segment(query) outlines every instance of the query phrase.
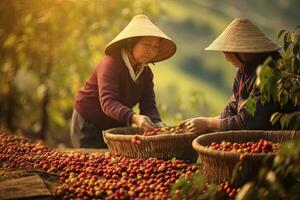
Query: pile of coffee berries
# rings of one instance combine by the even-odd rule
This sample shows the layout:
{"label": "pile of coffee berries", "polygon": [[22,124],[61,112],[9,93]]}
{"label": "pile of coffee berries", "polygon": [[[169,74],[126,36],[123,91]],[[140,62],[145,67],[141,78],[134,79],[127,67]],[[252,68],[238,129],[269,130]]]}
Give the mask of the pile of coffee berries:
{"label": "pile of coffee berries", "polygon": [[231,198],[235,197],[239,190],[239,188],[236,188],[230,185],[231,184],[227,181],[218,185],[220,186],[221,190],[225,191],[226,195]]}
{"label": "pile of coffee berries", "polygon": [[131,139],[131,143],[139,145],[141,144],[141,141],[138,135],[136,135]]}
{"label": "pile of coffee berries", "polygon": [[[167,135],[182,134],[186,133],[185,129],[182,127],[176,126],[178,127],[171,127],[155,128],[151,130],[145,131],[144,131],[142,135],[145,136],[150,136],[163,135]],[[142,142],[140,138],[141,135],[135,135],[131,140],[132,143],[135,144],[140,145]]]}
{"label": "pile of coffee berries", "polygon": [[55,194],[55,199],[133,199],[157,199],[162,200],[169,199],[168,194],[171,186],[177,179],[190,174],[198,170],[198,166],[192,165],[187,161],[177,160],[170,160],[166,161],[155,158],[144,159],[140,158],[130,158],[114,154],[107,153],[103,154],[97,153],[92,154],[76,152],[60,152],[49,148],[42,143],[35,143],[23,138],[17,137],[0,131],[0,170],[31,169],[38,169],[48,173],[54,173],[60,176],[60,181],[54,192]]}
{"label": "pile of coffee berries", "polygon": [[152,129],[154,130],[144,131],[143,135],[145,136],[160,135],[177,134],[181,134],[186,133],[185,129],[182,127],[176,126],[178,127],[170,127],[156,128]]}
{"label": "pile of coffee berries", "polygon": [[214,150],[225,151],[241,153],[273,153],[278,151],[279,149],[279,143],[273,143],[273,142],[261,139],[257,142],[252,142],[238,143],[234,143],[227,141],[223,141],[220,143],[213,142],[209,145],[207,147]]}

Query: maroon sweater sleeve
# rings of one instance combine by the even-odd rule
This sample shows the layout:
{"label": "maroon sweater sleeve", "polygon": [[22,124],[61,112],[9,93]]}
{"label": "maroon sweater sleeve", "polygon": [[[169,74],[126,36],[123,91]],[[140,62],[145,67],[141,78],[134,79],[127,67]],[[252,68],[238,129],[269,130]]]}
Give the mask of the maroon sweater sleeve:
{"label": "maroon sweater sleeve", "polygon": [[116,60],[110,57],[106,57],[106,58],[97,68],[97,77],[99,93],[99,97],[101,106],[104,113],[110,117],[116,120],[129,123],[130,119],[134,112],[129,108],[121,103],[120,92],[120,85],[119,85],[121,78],[120,63]]}
{"label": "maroon sweater sleeve", "polygon": [[149,76],[147,77],[149,78],[146,82],[143,94],[142,95],[141,100],[139,106],[141,114],[144,115],[148,116],[154,123],[161,121],[158,110],[157,110],[155,98],[154,87],[153,78],[153,74],[150,68],[146,68],[147,72]]}

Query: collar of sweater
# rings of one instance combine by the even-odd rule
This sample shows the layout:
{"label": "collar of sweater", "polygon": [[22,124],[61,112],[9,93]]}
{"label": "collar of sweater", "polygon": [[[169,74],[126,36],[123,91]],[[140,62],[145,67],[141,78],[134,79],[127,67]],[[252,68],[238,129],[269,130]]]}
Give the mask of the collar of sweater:
{"label": "collar of sweater", "polygon": [[149,64],[137,65],[137,73],[135,73],[135,72],[132,65],[131,64],[129,60],[128,52],[124,49],[122,49],[121,54],[123,60],[128,69],[128,70],[133,81],[136,82],[138,78],[141,74],[146,66],[147,68]]}

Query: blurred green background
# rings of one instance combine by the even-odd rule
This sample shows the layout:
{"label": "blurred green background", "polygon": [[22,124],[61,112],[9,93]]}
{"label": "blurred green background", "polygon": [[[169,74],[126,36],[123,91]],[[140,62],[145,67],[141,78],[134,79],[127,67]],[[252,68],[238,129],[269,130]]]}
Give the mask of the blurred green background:
{"label": "blurred green background", "polygon": [[255,0],[248,1],[230,0],[80,0],[0,0],[0,127],[7,129],[12,132],[36,139],[45,140],[49,146],[69,146],[69,125],[73,107],[73,99],[75,94],[87,78],[97,62],[101,59],[105,45],[113,39],[127,24],[134,15],[144,13],[159,27],[176,42],[178,48],[176,54],[169,60],[158,63],[152,67],[155,75],[155,87],[157,103],[163,120],[167,125],[176,125],[180,120],[198,115],[211,116],[218,115],[226,104],[231,94],[231,86],[236,69],[227,62],[222,53],[207,52],[203,51],[225,28],[236,17],[247,17],[272,38],[277,41],[277,34],[282,28],[291,30],[300,23],[300,0],[271,0],[267,1]]}

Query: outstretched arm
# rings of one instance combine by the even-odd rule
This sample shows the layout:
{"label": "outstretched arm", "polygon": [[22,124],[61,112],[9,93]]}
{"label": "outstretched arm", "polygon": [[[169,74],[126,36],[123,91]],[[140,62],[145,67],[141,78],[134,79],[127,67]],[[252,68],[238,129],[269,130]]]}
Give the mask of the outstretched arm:
{"label": "outstretched arm", "polygon": [[210,130],[219,131],[220,129],[220,119],[216,118],[208,117],[195,117],[197,118],[192,118],[184,121],[179,124],[179,126],[185,126],[187,131],[192,132],[198,133],[202,133],[206,132]]}

